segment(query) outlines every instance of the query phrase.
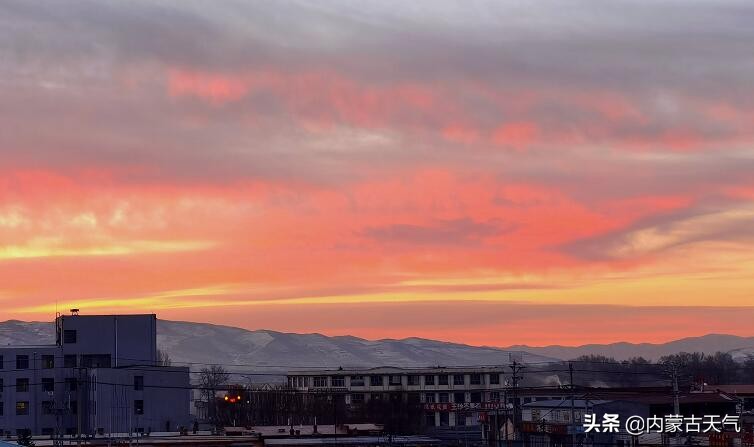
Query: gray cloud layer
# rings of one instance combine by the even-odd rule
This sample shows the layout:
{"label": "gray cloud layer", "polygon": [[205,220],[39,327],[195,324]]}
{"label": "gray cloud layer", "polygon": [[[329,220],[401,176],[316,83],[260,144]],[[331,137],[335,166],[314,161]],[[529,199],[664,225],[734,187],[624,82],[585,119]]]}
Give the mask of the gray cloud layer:
{"label": "gray cloud layer", "polygon": [[[754,108],[754,61],[749,55],[754,37],[754,3],[747,1],[513,1],[322,1],[226,2],[154,1],[112,2],[76,1],[61,3],[10,0],[0,4],[0,149],[7,165],[64,169],[89,165],[150,167],[136,176],[221,182],[250,178],[294,178],[321,181],[353,180],[363,171],[394,175],[412,167],[434,165],[494,171],[506,179],[532,180],[570,189],[569,193],[585,198],[692,190],[700,181],[711,185],[730,184],[747,176],[752,167],[751,149],[742,150],[732,138],[751,142],[745,126],[723,119],[711,120],[704,108],[721,103],[737,117],[750,117]],[[223,105],[212,105],[195,98],[171,98],[165,89],[170,69],[243,77],[261,70],[294,77],[312,70],[338,75],[378,98],[394,85],[427,87],[449,110],[413,109],[397,99],[394,112],[376,111],[388,115],[366,130],[333,104],[349,100],[349,92],[318,91],[303,105],[292,105],[277,91],[262,91]],[[455,121],[485,133],[506,122],[533,120],[554,137],[536,142],[530,152],[505,153],[482,140],[467,146],[440,137],[444,126]],[[636,138],[652,141],[675,128],[692,131],[714,155],[635,160],[615,152],[615,140]],[[639,111],[639,118],[606,118],[604,111],[580,104],[602,90],[624,99]],[[312,133],[301,123],[325,114],[336,126],[330,137]],[[526,111],[517,106],[516,93],[541,96]],[[640,150],[662,153],[667,149],[661,141]],[[601,179],[600,189],[585,186]]]}

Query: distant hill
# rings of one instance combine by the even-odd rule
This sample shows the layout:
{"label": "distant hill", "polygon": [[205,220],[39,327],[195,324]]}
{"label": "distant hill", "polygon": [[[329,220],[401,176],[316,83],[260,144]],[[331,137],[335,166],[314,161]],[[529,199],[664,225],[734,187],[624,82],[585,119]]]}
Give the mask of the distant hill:
{"label": "distant hill", "polygon": [[642,343],[637,344],[622,342],[607,344],[589,344],[575,347],[555,345],[542,347],[534,347],[523,345],[514,345],[504,349],[528,351],[533,354],[565,360],[573,359],[582,355],[602,355],[620,360],[624,360],[639,356],[655,361],[662,356],[682,352],[701,352],[709,354],[719,351],[728,352],[737,360],[744,360],[749,355],[754,355],[754,337],[744,337],[720,334],[710,334],[702,336],[685,338],[660,344]]}
{"label": "distant hill", "polygon": [[[290,369],[306,367],[363,367],[386,366],[415,367],[423,366],[508,365],[510,352],[523,362],[535,364],[572,359],[582,355],[599,354],[622,360],[639,355],[654,361],[665,355],[685,351],[710,353],[725,351],[742,360],[749,354],[754,354],[754,338],[712,334],[699,337],[692,337],[660,344],[640,343],[593,344],[575,347],[559,346],[535,347],[520,345],[505,348],[479,347],[420,338],[368,340],[351,336],[327,336],[319,334],[301,334],[285,333],[268,330],[250,330],[213,324],[158,320],[157,329],[158,347],[167,352],[175,364],[190,364],[195,371],[207,364],[223,364],[241,380],[276,381]],[[54,342],[53,325],[49,323],[12,321],[0,322],[0,345],[41,344]],[[541,380],[559,380],[553,376]]]}
{"label": "distant hill", "polygon": [[[278,375],[290,368],[303,367],[358,367],[393,366],[410,367],[439,365],[446,366],[508,364],[511,351],[497,348],[472,346],[418,338],[370,340],[349,336],[330,337],[319,334],[295,334],[264,330],[251,330],[211,324],[158,320],[157,329],[158,347],[167,352],[175,364],[190,363],[197,369],[204,364],[223,364],[233,371],[267,372]],[[41,344],[54,342],[53,325],[49,323],[12,321],[0,322],[0,346],[10,344]],[[524,362],[538,363],[558,360],[549,357],[522,352],[514,352]]]}

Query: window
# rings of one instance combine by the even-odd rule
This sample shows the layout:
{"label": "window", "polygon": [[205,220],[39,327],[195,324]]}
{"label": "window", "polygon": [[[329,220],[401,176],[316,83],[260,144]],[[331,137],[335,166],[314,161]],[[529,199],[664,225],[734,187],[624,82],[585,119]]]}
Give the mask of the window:
{"label": "window", "polygon": [[370,386],[382,386],[383,384],[383,376],[377,375],[373,375],[371,376],[370,377]]}
{"label": "window", "polygon": [[470,384],[473,385],[480,385],[481,383],[481,374],[470,374]]}
{"label": "window", "polygon": [[75,344],[77,341],[77,334],[76,330],[64,330],[64,333],[63,340],[65,344]]}
{"label": "window", "polygon": [[42,378],[41,380],[42,386],[42,390],[45,392],[54,392],[54,378]]}
{"label": "window", "polygon": [[420,393],[408,393],[407,398],[407,402],[410,404],[416,404],[420,403]]}
{"label": "window", "polygon": [[449,401],[449,397],[448,393],[439,393],[439,402],[442,403],[448,403]]}
{"label": "window", "polygon": [[446,374],[442,375],[439,375],[438,378],[438,384],[442,386],[443,385],[448,385],[449,381],[448,379],[448,375],[444,375]]}
{"label": "window", "polygon": [[77,389],[77,382],[76,378],[66,378],[65,380],[66,390],[71,391],[76,391]]}
{"label": "window", "polygon": [[433,393],[426,393],[425,396],[425,403],[434,403],[435,401],[435,394]]}
{"label": "window", "polygon": [[345,387],[345,378],[342,376],[333,376],[331,379],[332,383],[332,387]]}
{"label": "window", "polygon": [[500,384],[500,375],[499,373],[489,374],[489,383],[495,385]]}
{"label": "window", "polygon": [[42,401],[42,414],[47,415],[53,414],[54,412],[54,402],[49,400],[45,400],[47,401]]}
{"label": "window", "polygon": [[4,402],[0,401],[0,416],[4,416]]}
{"label": "window", "polygon": [[441,412],[440,415],[440,426],[449,426],[449,413],[447,412]]}
{"label": "window", "polygon": [[453,394],[455,403],[464,403],[465,401],[465,393],[463,392],[457,392]]}
{"label": "window", "polygon": [[412,386],[418,386],[420,383],[420,376],[416,375],[409,375],[407,378],[407,385]]}
{"label": "window", "polygon": [[81,362],[83,367],[98,368],[109,368],[111,365],[111,356],[108,354],[88,354],[82,356]]}
{"label": "window", "polygon": [[402,377],[399,375],[393,375],[389,376],[389,384],[392,385],[401,385],[402,383]]}
{"label": "window", "polygon": [[473,403],[479,403],[482,401],[480,392],[473,392],[471,393],[470,394],[470,401]]}
{"label": "window", "polygon": [[490,400],[493,401],[499,401],[500,399],[500,392],[494,391],[490,393]]}
{"label": "window", "polygon": [[27,378],[17,378],[16,381],[16,392],[28,392],[29,390],[29,379]]}
{"label": "window", "polygon": [[29,402],[27,401],[17,401],[16,404],[16,415],[28,415],[29,413]]}
{"label": "window", "polygon": [[313,386],[316,387],[323,388],[328,386],[328,378],[325,376],[315,376],[313,379]]}
{"label": "window", "polygon": [[358,393],[356,394],[352,394],[351,397],[351,403],[354,404],[363,404],[365,399],[364,398],[364,394]]}
{"label": "window", "polygon": [[52,355],[42,355],[42,368],[46,369],[50,369],[54,368],[54,356]]}
{"label": "window", "polygon": [[137,415],[143,415],[144,413],[144,401],[142,400],[134,400],[134,414]]}
{"label": "window", "polygon": [[29,368],[29,359],[28,355],[17,355],[16,358],[16,369],[20,370]]}
{"label": "window", "polygon": [[0,355],[0,370],[4,369],[4,360],[2,355]]}
{"label": "window", "polygon": [[425,415],[425,422],[426,426],[430,427],[434,427],[435,425],[435,416],[434,412],[427,412]]}
{"label": "window", "polygon": [[465,376],[462,374],[455,374],[453,377],[453,381],[454,385],[464,385],[465,383]]}
{"label": "window", "polygon": [[134,376],[134,381],[133,386],[134,390],[138,391],[142,391],[144,388],[144,376]]}
{"label": "window", "polygon": [[69,368],[73,368],[77,367],[77,356],[75,355],[65,355],[64,358],[64,367]]}
{"label": "window", "polygon": [[77,401],[75,400],[71,400],[69,404],[70,413],[76,415],[78,412],[78,408]]}
{"label": "window", "polygon": [[425,386],[434,386],[435,384],[435,376],[433,375],[425,375],[424,378],[424,382]]}
{"label": "window", "polygon": [[364,376],[352,376],[350,380],[351,387],[352,386],[364,386],[365,382],[364,380]]}

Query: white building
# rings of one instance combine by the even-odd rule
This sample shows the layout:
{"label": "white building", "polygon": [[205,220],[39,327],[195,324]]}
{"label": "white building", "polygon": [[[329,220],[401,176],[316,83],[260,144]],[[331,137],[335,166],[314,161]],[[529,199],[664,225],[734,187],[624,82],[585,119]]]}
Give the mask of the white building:
{"label": "white building", "polygon": [[405,369],[392,367],[365,369],[312,370],[288,372],[288,386],[303,391],[331,391],[344,394],[346,406],[353,407],[366,404],[372,399],[384,399],[386,395],[393,393],[403,393],[407,402],[422,403],[425,411],[425,425],[430,427],[478,425],[484,414],[504,408],[505,393],[510,387],[506,385],[504,378],[505,366],[468,368],[446,367]]}
{"label": "white building", "polygon": [[165,367],[157,365],[156,326],[156,315],[132,315],[60,316],[55,320],[56,344],[29,346],[0,346],[0,433],[5,437],[28,431],[35,435],[114,433],[172,429],[189,423],[190,390],[189,369],[184,367]]}

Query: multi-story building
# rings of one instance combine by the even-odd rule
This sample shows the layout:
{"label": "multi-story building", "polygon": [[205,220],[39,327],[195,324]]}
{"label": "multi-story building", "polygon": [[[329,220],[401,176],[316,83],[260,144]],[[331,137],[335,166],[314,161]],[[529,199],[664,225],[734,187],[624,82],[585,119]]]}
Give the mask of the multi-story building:
{"label": "multi-story building", "polygon": [[114,433],[175,429],[179,425],[189,425],[190,384],[188,368],[157,365],[156,315],[79,315],[58,316],[55,321],[56,344],[34,346],[0,346],[0,434],[11,437],[25,431],[36,435]]}
{"label": "multi-story building", "polygon": [[350,408],[368,405],[371,400],[386,400],[391,395],[400,395],[403,400],[409,403],[421,404],[424,410],[424,426],[431,427],[477,426],[490,411],[496,411],[505,408],[505,393],[509,388],[504,379],[504,366],[471,368],[445,367],[407,369],[391,367],[351,370],[313,370],[290,372],[288,376],[288,384],[290,388],[315,392],[330,390],[344,395],[345,404]]}

